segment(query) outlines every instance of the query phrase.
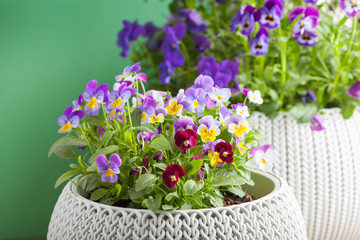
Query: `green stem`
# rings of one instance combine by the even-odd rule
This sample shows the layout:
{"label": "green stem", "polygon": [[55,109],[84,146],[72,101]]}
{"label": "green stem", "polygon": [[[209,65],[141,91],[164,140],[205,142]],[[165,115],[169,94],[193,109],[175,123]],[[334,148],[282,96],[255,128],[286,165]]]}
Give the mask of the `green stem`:
{"label": "green stem", "polygon": [[131,127],[133,127],[131,117],[130,108],[130,104],[128,100],[127,103],[127,107],[129,122]]}
{"label": "green stem", "polygon": [[92,154],[94,154],[93,150],[86,136],[84,131],[83,130],[81,126],[81,124],[79,124],[79,127],[83,135],[85,140],[87,143]]}
{"label": "green stem", "polygon": [[284,96],[285,94],[283,90],[284,85],[285,86],[287,75],[287,59],[286,57],[287,43],[285,40],[281,45],[281,77],[280,90],[281,92],[280,97],[281,109],[283,106]]}
{"label": "green stem", "polygon": [[350,40],[350,44],[349,42],[348,48],[344,56],[343,62],[346,66],[348,58],[351,51],[354,40],[356,30],[357,26],[358,20],[357,18],[353,18],[352,30]]}
{"label": "green stem", "polygon": [[106,124],[108,128],[108,130],[110,130],[110,126],[107,120],[107,116],[105,110],[103,102],[101,105],[102,105],[103,113]]}
{"label": "green stem", "polygon": [[140,81],[140,84],[142,88],[144,94],[146,91],[144,85],[142,81]]}

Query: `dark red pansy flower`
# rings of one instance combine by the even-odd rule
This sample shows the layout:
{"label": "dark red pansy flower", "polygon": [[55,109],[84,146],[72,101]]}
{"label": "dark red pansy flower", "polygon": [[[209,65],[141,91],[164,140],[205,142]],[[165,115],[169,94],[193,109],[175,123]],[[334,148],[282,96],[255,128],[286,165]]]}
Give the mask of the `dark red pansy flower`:
{"label": "dark red pansy flower", "polygon": [[186,153],[189,148],[194,148],[196,145],[198,137],[197,133],[192,129],[187,129],[184,131],[177,131],[175,135],[175,144],[181,149],[183,153]]}
{"label": "dark red pansy flower", "polygon": [[219,153],[219,156],[221,160],[227,163],[231,163],[233,160],[233,153],[231,144],[230,144],[226,142],[219,142],[219,143],[215,145],[215,151]]}
{"label": "dark red pansy flower", "polygon": [[162,178],[165,185],[171,189],[173,189],[177,183],[180,177],[182,177],[185,175],[185,171],[183,167],[181,165],[177,164],[171,163],[165,170],[162,175]]}

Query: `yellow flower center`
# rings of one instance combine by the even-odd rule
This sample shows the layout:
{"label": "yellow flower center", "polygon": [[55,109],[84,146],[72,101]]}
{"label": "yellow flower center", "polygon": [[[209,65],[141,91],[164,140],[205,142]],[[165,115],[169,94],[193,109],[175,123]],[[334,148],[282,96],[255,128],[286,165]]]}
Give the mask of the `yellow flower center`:
{"label": "yellow flower center", "polygon": [[60,128],[60,131],[65,132],[71,129],[71,123],[69,122],[67,122],[64,126]]}
{"label": "yellow flower center", "polygon": [[87,106],[89,109],[94,108],[98,105],[97,104],[96,98],[92,98],[88,103]]}
{"label": "yellow flower center", "polygon": [[122,100],[123,99],[120,98],[116,99],[112,104],[111,102],[111,106],[115,108],[116,107],[120,106],[122,104]]}
{"label": "yellow flower center", "polygon": [[238,146],[238,148],[240,152],[241,154],[242,152],[242,150],[248,150],[248,149],[243,142],[239,142],[237,148]]}
{"label": "yellow flower center", "polygon": [[199,105],[198,101],[195,100],[193,103],[194,108],[195,107],[199,107]]}
{"label": "yellow flower center", "polygon": [[223,99],[221,98],[223,97],[219,96],[218,95],[217,100],[221,101]]}
{"label": "yellow flower center", "polygon": [[147,115],[144,111],[141,116],[141,120],[146,120],[147,119]]}
{"label": "yellow flower center", "polygon": [[216,138],[216,132],[213,128],[209,129],[206,127],[205,127],[201,129],[200,133],[201,139],[203,142],[210,141],[214,141]]}
{"label": "yellow flower center", "polygon": [[188,147],[189,145],[189,141],[185,141],[184,144],[185,147]]}
{"label": "yellow flower center", "polygon": [[110,112],[109,118],[111,118],[115,115],[116,111],[116,109],[115,109],[113,110],[112,110],[111,114]]}
{"label": "yellow flower center", "polygon": [[223,157],[226,157],[224,158],[228,157],[228,153],[226,152],[224,152],[223,155]]}
{"label": "yellow flower center", "polygon": [[247,129],[248,128],[243,125],[242,124],[239,128],[239,126],[235,126],[235,131],[234,131],[236,136],[239,137],[243,135],[247,130]]}
{"label": "yellow flower center", "polygon": [[107,177],[113,177],[114,173],[112,169],[108,169],[105,175]]}
{"label": "yellow flower center", "polygon": [[304,27],[304,23],[302,21],[300,25],[302,27]]}
{"label": "yellow flower center", "polygon": [[162,122],[164,121],[163,114],[159,113],[161,114],[151,116],[150,118],[150,122],[153,123],[158,122]]}
{"label": "yellow flower center", "polygon": [[177,104],[177,100],[173,100],[170,106],[166,107],[167,110],[170,115],[176,114],[179,115],[182,108],[182,105],[181,104]]}
{"label": "yellow flower center", "polygon": [[352,2],[352,6],[355,7],[357,6],[356,2]]}
{"label": "yellow flower center", "polygon": [[170,177],[170,181],[173,182],[177,181],[176,180],[176,175],[175,177],[174,175]]}
{"label": "yellow flower center", "polygon": [[171,46],[174,50],[176,48],[175,44],[172,44]]}
{"label": "yellow flower center", "polygon": [[263,157],[262,161],[263,165],[265,163],[265,159]]}
{"label": "yellow flower center", "polygon": [[219,157],[219,153],[213,151],[210,151],[209,150],[208,155],[210,159],[210,165],[213,166],[217,165],[217,163],[221,163],[223,162]]}

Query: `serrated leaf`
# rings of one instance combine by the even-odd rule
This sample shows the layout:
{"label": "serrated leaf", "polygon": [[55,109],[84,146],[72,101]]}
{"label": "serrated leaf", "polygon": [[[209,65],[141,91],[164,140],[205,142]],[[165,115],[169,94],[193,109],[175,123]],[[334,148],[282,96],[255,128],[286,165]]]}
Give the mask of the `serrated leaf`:
{"label": "serrated leaf", "polygon": [[178,195],[177,192],[170,192],[172,193],[168,193],[165,197],[165,200],[167,201],[171,201],[175,196],[177,199]]}
{"label": "serrated leaf", "polygon": [[140,191],[148,187],[154,186],[157,179],[158,178],[154,175],[149,173],[145,173],[145,174],[140,175],[138,179],[135,182],[135,189],[136,191]]}
{"label": "serrated leaf", "polygon": [[203,187],[203,183],[202,182],[198,182],[198,183],[191,179],[190,179],[186,181],[184,186],[184,190],[187,195],[192,195],[196,193]]}
{"label": "serrated leaf", "polygon": [[105,196],[108,191],[107,189],[99,189],[95,190],[92,194],[91,193],[90,200],[95,201],[96,201]]}
{"label": "serrated leaf", "polygon": [[156,133],[156,128],[152,125],[147,123],[136,127],[132,127],[127,130],[136,130],[140,132],[143,132]]}
{"label": "serrated leaf", "polygon": [[60,176],[57,180],[55,184],[55,189],[64,182],[68,180],[74,176],[79,173],[78,170],[71,170],[67,172],[66,172]]}
{"label": "serrated leaf", "polygon": [[343,115],[344,119],[349,119],[352,115],[356,107],[357,106],[350,104],[352,103],[346,102],[344,103],[346,104],[342,104],[341,109],[341,114]]}
{"label": "serrated leaf", "polygon": [[106,131],[103,135],[102,139],[103,141],[103,145],[106,146],[107,146],[112,136],[114,135],[115,131]]}
{"label": "serrated leaf", "polygon": [[235,175],[231,176],[214,176],[210,181],[210,185],[214,187],[224,186],[235,185],[241,185],[245,183],[245,182],[244,178],[238,175]]}
{"label": "serrated leaf", "polygon": [[163,136],[159,136],[153,139],[148,147],[154,149],[156,151],[160,151],[165,150],[165,151],[170,149],[170,145],[168,140]]}
{"label": "serrated leaf", "polygon": [[141,121],[141,112],[139,108],[136,108],[131,114],[131,118],[133,127],[136,127],[140,125]]}
{"label": "serrated leaf", "polygon": [[158,196],[159,197],[153,198],[151,195],[149,198],[144,200],[146,206],[149,210],[154,212],[158,210],[159,209],[161,204],[161,200],[162,198]]}
{"label": "serrated leaf", "polygon": [[239,196],[241,198],[245,196],[246,195],[241,186],[239,185],[235,185],[228,187],[228,191],[233,194]]}
{"label": "serrated leaf", "polygon": [[[49,151],[48,156],[49,158],[53,153],[58,154],[55,152],[60,151],[61,151],[62,148],[64,148],[67,150],[63,150],[63,152],[68,152],[69,150],[65,147],[74,146],[86,146],[87,144],[85,140],[71,135],[67,135],[69,136],[65,136],[57,140],[51,147]],[[73,150],[72,152],[74,152]]]}
{"label": "serrated leaf", "polygon": [[104,148],[98,149],[97,149],[95,153],[90,157],[89,162],[90,164],[94,163],[97,157],[101,154],[107,155],[108,154],[113,153],[118,150],[119,150],[119,147],[116,145],[112,145]]}
{"label": "serrated leaf", "polygon": [[185,171],[186,176],[190,176],[196,174],[201,167],[203,163],[203,160],[199,159],[201,160],[193,160],[188,163],[185,167],[184,169]]}
{"label": "serrated leaf", "polygon": [[165,163],[155,163],[157,164],[153,164],[153,166],[158,168],[162,170],[165,170],[167,166]]}

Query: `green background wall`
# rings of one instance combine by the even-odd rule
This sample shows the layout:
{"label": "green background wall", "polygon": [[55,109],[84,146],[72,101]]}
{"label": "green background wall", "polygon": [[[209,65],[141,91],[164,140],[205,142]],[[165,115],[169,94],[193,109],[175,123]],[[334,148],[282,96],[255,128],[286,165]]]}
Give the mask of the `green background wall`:
{"label": "green background wall", "polygon": [[168,1],[152,0],[145,2],[141,0],[0,0],[0,146],[0,239],[17,238],[45,237],[51,213],[62,188],[54,190],[55,181],[68,167],[73,160],[63,160],[56,157],[47,158],[47,153],[52,143],[59,138],[57,120],[64,110],[78,95],[84,91],[86,82],[93,79],[109,84],[114,82],[114,76],[122,72],[123,67],[131,62],[119,57],[120,49],[116,45],[117,33],[122,27],[122,19],[137,20],[142,24],[152,19],[157,26],[162,26],[167,14]]}

